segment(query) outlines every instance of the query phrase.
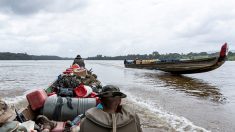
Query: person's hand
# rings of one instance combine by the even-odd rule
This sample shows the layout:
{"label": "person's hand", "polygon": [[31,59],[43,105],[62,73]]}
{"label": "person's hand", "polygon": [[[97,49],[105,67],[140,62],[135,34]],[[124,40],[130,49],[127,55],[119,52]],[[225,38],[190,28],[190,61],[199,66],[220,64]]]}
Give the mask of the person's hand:
{"label": "person's hand", "polygon": [[71,126],[70,131],[73,132],[79,132],[80,130],[80,126],[76,126],[76,125],[72,127]]}
{"label": "person's hand", "polygon": [[40,132],[50,132],[50,130],[46,128],[47,129],[44,129]]}

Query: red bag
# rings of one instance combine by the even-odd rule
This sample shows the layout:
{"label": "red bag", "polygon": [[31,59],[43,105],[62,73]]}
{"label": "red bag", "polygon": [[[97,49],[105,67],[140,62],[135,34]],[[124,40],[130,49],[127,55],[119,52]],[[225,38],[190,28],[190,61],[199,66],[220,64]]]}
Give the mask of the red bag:
{"label": "red bag", "polygon": [[84,97],[82,98],[87,97],[92,93],[92,88],[88,86],[86,86],[82,84],[79,85],[79,86],[74,89],[74,91],[78,98],[79,97]]}
{"label": "red bag", "polygon": [[46,99],[47,99],[47,94],[42,88],[41,90],[37,90],[26,95],[26,97],[30,106],[31,106],[32,110],[36,110],[42,107],[43,107],[44,104]]}
{"label": "red bag", "polygon": [[75,64],[70,67],[73,69],[80,69],[80,66],[77,64]]}
{"label": "red bag", "polygon": [[91,94],[87,97],[89,98],[93,98],[97,97],[97,93],[93,92],[91,92]]}

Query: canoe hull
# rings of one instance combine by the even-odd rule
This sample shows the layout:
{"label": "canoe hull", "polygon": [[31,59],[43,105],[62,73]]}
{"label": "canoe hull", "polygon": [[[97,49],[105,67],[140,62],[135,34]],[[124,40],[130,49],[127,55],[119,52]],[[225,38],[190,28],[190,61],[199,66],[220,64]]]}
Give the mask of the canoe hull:
{"label": "canoe hull", "polygon": [[142,64],[126,63],[125,66],[127,68],[149,69],[152,70],[159,70],[172,73],[175,74],[186,74],[199,73],[211,71],[215,69],[216,69],[222,65],[223,65],[226,60],[227,54],[226,55],[227,49],[227,44],[225,43],[222,47],[220,52],[220,56],[216,57],[212,57],[208,58],[191,60],[182,60],[168,61],[170,62],[164,61],[157,61],[152,63],[146,64]]}

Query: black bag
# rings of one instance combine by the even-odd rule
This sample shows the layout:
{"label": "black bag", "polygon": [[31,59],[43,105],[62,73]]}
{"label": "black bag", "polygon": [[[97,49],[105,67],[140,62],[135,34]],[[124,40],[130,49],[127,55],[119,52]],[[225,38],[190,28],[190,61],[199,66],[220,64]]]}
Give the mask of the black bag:
{"label": "black bag", "polygon": [[58,95],[58,96],[65,97],[73,97],[73,89],[71,88],[59,88]]}

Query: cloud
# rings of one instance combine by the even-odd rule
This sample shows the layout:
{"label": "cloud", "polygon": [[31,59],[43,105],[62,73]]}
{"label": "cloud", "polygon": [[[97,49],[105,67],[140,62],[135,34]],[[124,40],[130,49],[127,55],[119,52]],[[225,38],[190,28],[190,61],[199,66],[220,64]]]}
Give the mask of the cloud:
{"label": "cloud", "polygon": [[30,54],[42,55],[56,55],[69,57],[73,57],[80,53],[84,57],[100,54],[111,56],[117,55],[134,54],[148,54],[157,51],[161,53],[177,52],[179,53],[209,51],[217,51],[222,43],[226,41],[230,44],[230,49],[235,49],[235,39],[234,35],[235,29],[235,10],[233,6],[235,3],[233,0],[219,1],[206,0],[202,2],[195,0],[179,0],[175,1],[167,0],[79,0],[72,0],[68,2],[67,0],[32,0],[3,0],[0,4],[0,52],[26,52]]}
{"label": "cloud", "polygon": [[82,7],[85,5],[86,1],[84,0],[69,0],[71,1],[65,0],[1,0],[0,3],[0,7],[2,12],[18,14],[16,15],[25,15],[37,13],[41,11],[56,12],[63,12],[70,11],[77,8]]}

